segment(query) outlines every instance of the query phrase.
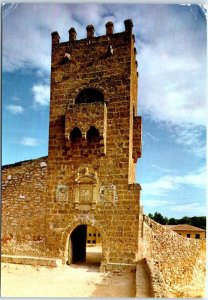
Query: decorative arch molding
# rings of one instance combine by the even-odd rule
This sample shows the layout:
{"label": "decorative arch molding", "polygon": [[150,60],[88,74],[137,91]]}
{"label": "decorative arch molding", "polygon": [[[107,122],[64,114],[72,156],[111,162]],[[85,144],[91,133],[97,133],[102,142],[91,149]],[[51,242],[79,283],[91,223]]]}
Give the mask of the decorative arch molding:
{"label": "decorative arch molding", "polygon": [[81,213],[75,216],[73,221],[64,229],[62,237],[62,240],[64,244],[64,261],[68,261],[69,251],[70,237],[72,233],[79,225],[83,225],[92,226],[96,228],[99,232],[101,234],[102,244],[102,256],[103,256],[101,264],[106,263],[107,261],[107,246],[108,244],[107,239],[107,235],[100,222],[94,219],[94,216],[86,214]]}
{"label": "decorative arch molding", "polygon": [[103,229],[103,228],[99,221],[95,220],[94,217],[94,216],[88,214],[80,213],[74,217],[74,220],[65,228],[64,229],[63,236],[63,240],[66,240],[71,234],[76,227],[80,225],[86,225],[95,227],[101,234],[102,240],[102,244],[103,242],[106,243],[107,241],[107,235]]}
{"label": "decorative arch molding", "polygon": [[[65,136],[67,152],[70,155],[88,155],[86,147],[87,137],[87,133],[91,128],[95,128],[95,131],[99,131],[99,136],[95,136],[98,134],[94,132],[95,141],[98,143],[98,147],[93,150],[94,154],[105,155],[106,151],[106,144],[107,122],[107,107],[105,102],[99,102],[84,103],[69,105],[65,115]],[[80,152],[73,153],[72,144],[70,138],[70,134],[75,127],[77,127],[81,130],[82,134],[83,148],[80,147]],[[79,92],[83,90],[83,86],[82,88],[78,89],[76,93],[73,97],[74,101]],[[100,88],[101,92],[104,90]]]}
{"label": "decorative arch molding", "polygon": [[[82,138],[83,140],[89,140],[89,134],[92,138],[93,136],[98,138],[99,136],[102,140],[104,133],[104,129],[103,127],[99,128],[93,123],[89,124],[83,123],[82,125],[80,121],[80,124],[77,124],[73,127],[72,125],[69,132],[67,131],[65,134],[66,141],[67,140],[73,140],[71,138],[73,134],[73,137],[75,132],[76,133],[76,136]],[[78,128],[81,133],[81,135],[78,134],[77,135],[78,131],[77,129],[74,133],[74,129],[75,129]],[[87,138],[88,136],[88,139]]]}

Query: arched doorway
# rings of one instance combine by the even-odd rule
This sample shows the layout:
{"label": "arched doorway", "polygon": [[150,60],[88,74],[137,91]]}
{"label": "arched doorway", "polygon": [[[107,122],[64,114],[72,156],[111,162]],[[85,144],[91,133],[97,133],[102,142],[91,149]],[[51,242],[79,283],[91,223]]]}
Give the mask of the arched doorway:
{"label": "arched doorway", "polygon": [[91,266],[95,266],[99,267],[101,265],[102,257],[102,238],[100,233],[94,226],[86,225],[78,225],[72,232],[69,238],[68,260],[68,264],[79,264]]}

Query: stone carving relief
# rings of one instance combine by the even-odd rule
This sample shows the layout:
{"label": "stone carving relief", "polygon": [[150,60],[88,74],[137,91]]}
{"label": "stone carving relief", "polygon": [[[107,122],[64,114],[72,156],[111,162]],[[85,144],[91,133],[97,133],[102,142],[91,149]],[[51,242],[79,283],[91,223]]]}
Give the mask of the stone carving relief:
{"label": "stone carving relief", "polygon": [[68,187],[65,185],[58,185],[56,193],[56,199],[61,202],[69,201],[68,200]]}
{"label": "stone carving relief", "polygon": [[118,198],[116,186],[112,184],[113,185],[107,186],[100,186],[99,193],[99,202],[100,204],[104,204],[105,206],[109,206],[113,205],[115,206],[117,204]]}
{"label": "stone carving relief", "polygon": [[93,196],[93,191],[92,186],[85,184],[81,184],[83,185],[79,187],[79,201],[82,203],[89,203],[91,200]]}
{"label": "stone carving relief", "polygon": [[77,215],[75,218],[75,222],[82,222],[80,223],[85,224],[89,223],[93,226],[95,225],[95,221],[94,216],[90,216],[87,212],[82,212],[82,213]]}
{"label": "stone carving relief", "polygon": [[74,200],[75,205],[75,209],[82,210],[80,211],[86,212],[91,210],[95,210],[98,196],[97,187],[97,176],[96,172],[90,173],[88,167],[84,167],[81,171],[78,171],[77,176],[75,180],[75,202]]}

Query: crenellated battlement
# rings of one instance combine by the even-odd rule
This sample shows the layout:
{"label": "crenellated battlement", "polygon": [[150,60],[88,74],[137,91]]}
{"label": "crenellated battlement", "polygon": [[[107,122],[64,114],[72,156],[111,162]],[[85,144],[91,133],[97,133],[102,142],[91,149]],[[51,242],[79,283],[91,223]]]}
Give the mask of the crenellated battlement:
{"label": "crenellated battlement", "polygon": [[[132,40],[132,44],[136,43],[135,42],[135,37],[132,33],[133,23],[131,19],[124,20],[124,27],[125,31],[116,33],[114,31],[114,26],[113,22],[109,21],[105,25],[106,30],[104,35],[95,36],[95,27],[91,24],[86,26],[86,38],[82,39],[77,39],[77,33],[75,28],[71,27],[68,32],[69,34],[69,40],[65,42],[60,42],[61,39],[57,31],[51,32],[52,40],[52,53],[57,51],[57,47],[63,47],[68,46],[70,51],[75,47],[86,45],[90,46],[92,51],[92,47],[97,45],[104,44],[107,48],[105,56],[106,57],[114,55],[114,49],[115,45],[111,44],[120,38],[122,39],[124,37],[126,40],[128,36]],[[63,62],[71,61],[71,53],[65,53],[64,57]],[[135,46],[134,49],[134,53],[136,69],[137,70],[138,62],[137,64],[136,56],[137,54]],[[137,72],[137,78],[140,74]]]}
{"label": "crenellated battlement", "polygon": [[[113,37],[114,33],[114,26],[113,22],[109,21],[105,24],[106,29],[106,33],[102,36],[106,36],[108,39]],[[94,36],[95,30],[95,29],[93,25],[91,24],[86,26],[86,39],[89,41],[94,38],[97,38]],[[77,33],[75,28],[73,27],[71,27],[68,32],[69,34],[69,42],[74,43],[76,40],[77,42]],[[133,23],[131,19],[124,20],[125,30],[124,32],[132,34]],[[51,33],[52,37],[52,45],[56,45],[60,43],[60,37],[58,32],[56,31]]]}
{"label": "crenellated battlement", "polygon": [[[52,39],[52,61],[54,56],[53,54],[57,52],[60,48],[62,49],[67,47],[67,51],[64,55],[62,63],[70,62],[72,58],[70,52],[78,47],[84,47],[88,46],[90,51],[92,51],[92,47],[94,47],[102,45],[106,47],[106,50],[102,58],[106,58],[115,55],[114,51],[117,46],[115,41],[118,41],[118,45],[123,44],[122,39],[125,41],[130,40],[133,46],[135,43],[135,37],[132,33],[133,23],[131,19],[124,20],[124,31],[116,33],[114,31],[114,26],[113,22],[109,21],[105,25],[106,30],[104,35],[95,36],[95,27],[91,24],[86,26],[86,38],[82,39],[77,39],[77,33],[75,28],[71,27],[68,32],[69,34],[69,40],[65,42],[60,42],[61,39],[57,31],[51,33]],[[134,45],[134,56],[136,71],[138,64],[136,60],[137,51]],[[138,78],[138,71],[137,76]]]}

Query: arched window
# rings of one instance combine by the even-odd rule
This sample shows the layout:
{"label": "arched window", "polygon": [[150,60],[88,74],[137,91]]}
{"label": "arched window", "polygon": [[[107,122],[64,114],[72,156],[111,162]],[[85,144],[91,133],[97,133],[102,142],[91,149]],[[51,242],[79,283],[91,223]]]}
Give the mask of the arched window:
{"label": "arched window", "polygon": [[75,100],[75,104],[86,103],[104,102],[104,95],[99,90],[92,88],[87,88],[83,90],[82,90],[79,94]]}
{"label": "arched window", "polygon": [[72,131],[70,133],[70,139],[72,143],[76,143],[80,142],[82,137],[82,133],[80,129],[78,127],[74,127]]}
{"label": "arched window", "polygon": [[97,129],[93,126],[91,126],[89,130],[87,132],[87,139],[88,143],[97,142],[99,141],[99,133],[98,129]]}

